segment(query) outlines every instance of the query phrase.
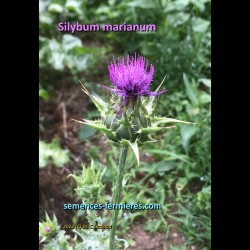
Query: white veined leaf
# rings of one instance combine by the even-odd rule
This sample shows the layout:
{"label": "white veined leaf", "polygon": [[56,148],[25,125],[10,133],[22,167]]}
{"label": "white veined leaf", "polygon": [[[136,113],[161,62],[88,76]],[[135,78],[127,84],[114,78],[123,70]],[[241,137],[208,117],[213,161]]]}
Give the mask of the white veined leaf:
{"label": "white veined leaf", "polygon": [[206,32],[210,23],[209,21],[199,18],[196,17],[192,19],[192,23],[193,31],[196,32],[202,33]]}
{"label": "white veined leaf", "polygon": [[57,3],[53,4],[50,4],[48,8],[48,11],[55,13],[59,13],[63,12],[63,6],[59,4],[55,4]]}
{"label": "white veined leaf", "polygon": [[157,1],[153,0],[133,0],[135,1],[128,2],[126,5],[130,7],[136,7],[146,9],[152,9],[160,7]]}
{"label": "white veined leaf", "polygon": [[68,34],[64,34],[62,38],[62,43],[63,47],[65,50],[69,50],[73,49],[73,48],[78,46],[81,47],[82,45],[81,39],[72,35]]}

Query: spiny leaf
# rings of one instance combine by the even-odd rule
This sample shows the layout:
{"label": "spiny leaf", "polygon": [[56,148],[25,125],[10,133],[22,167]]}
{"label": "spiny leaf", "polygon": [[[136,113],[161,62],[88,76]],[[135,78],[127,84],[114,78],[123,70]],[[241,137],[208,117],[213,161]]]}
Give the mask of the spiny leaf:
{"label": "spiny leaf", "polygon": [[143,98],[142,99],[142,107],[145,107],[146,110],[149,115],[151,115],[152,114],[154,110],[153,105],[155,101],[156,96],[149,96],[151,97]]}
{"label": "spiny leaf", "polygon": [[137,141],[136,141],[132,143],[129,141],[129,145],[133,151],[134,154],[136,158],[138,165],[139,167],[139,151],[137,143]]}
{"label": "spiny leaf", "polygon": [[175,119],[171,118],[161,117],[153,117],[152,120],[152,126],[156,126],[162,123],[179,123],[192,124],[196,124],[194,123],[188,122]]}
{"label": "spiny leaf", "polygon": [[122,186],[124,187],[127,183],[131,175],[131,173],[128,173],[124,175],[122,182]]}
{"label": "spiny leaf", "polygon": [[[157,95],[153,101],[152,106],[152,113],[155,109],[157,104],[157,102],[159,98],[159,94],[158,97]],[[159,91],[161,87],[164,82],[165,79],[167,75],[165,75],[165,76],[160,84],[156,90],[157,93]]]}
{"label": "spiny leaf", "polygon": [[143,128],[139,130],[139,133],[147,133],[159,131],[163,129],[170,129],[175,127],[177,126],[170,126],[168,127],[151,127]]}
{"label": "spiny leaf", "polygon": [[[158,100],[157,96],[152,96],[142,99],[142,106],[145,107],[149,115],[150,115],[154,112],[157,102],[157,98]],[[162,85],[166,77],[167,76],[165,76],[160,84],[156,90],[156,92],[158,92]]]}
{"label": "spiny leaf", "polygon": [[114,132],[113,132],[109,129],[107,129],[105,125],[104,125],[99,121],[95,121],[87,120],[83,119],[83,121],[78,121],[80,120],[71,119],[79,123],[84,124],[91,127],[96,129],[108,135],[113,136],[114,136]]}
{"label": "spiny leaf", "polygon": [[92,100],[99,111],[101,115],[102,116],[103,116],[107,113],[108,109],[108,104],[105,102],[99,97],[89,93],[89,92],[86,88],[81,82],[80,80],[81,86],[82,84],[83,89],[82,89],[84,93],[88,95]]}
{"label": "spiny leaf", "polygon": [[150,133],[148,136],[149,140],[146,141],[142,144],[151,143],[159,141],[151,137]]}
{"label": "spiny leaf", "polygon": [[156,90],[156,92],[158,92],[162,85],[167,75],[165,75],[165,77],[163,79],[161,83]]}
{"label": "spiny leaf", "polygon": [[138,146],[140,146],[150,143],[154,143],[158,141],[159,140],[156,140],[149,135],[148,134],[148,139],[150,140],[144,141],[142,142],[138,141]]}
{"label": "spiny leaf", "polygon": [[99,111],[101,115],[102,116],[103,116],[107,113],[108,109],[108,104],[101,99],[101,98],[96,96],[92,94],[91,97],[91,98],[93,101],[95,105]]}
{"label": "spiny leaf", "polygon": [[130,146],[136,158],[138,164],[139,166],[139,151],[137,141],[133,142],[133,143],[128,140],[124,139],[123,138],[120,142],[121,145],[125,145]]}

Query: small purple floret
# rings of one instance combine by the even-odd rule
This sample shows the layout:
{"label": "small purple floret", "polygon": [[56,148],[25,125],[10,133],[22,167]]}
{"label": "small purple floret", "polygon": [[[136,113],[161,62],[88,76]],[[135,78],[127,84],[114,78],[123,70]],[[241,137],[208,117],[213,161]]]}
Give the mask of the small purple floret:
{"label": "small purple floret", "polygon": [[45,228],[46,233],[50,232],[50,229],[47,225]]}
{"label": "small purple floret", "polygon": [[154,72],[154,67],[151,63],[150,67],[149,72],[147,71],[148,65],[147,61],[143,57],[134,55],[131,59],[128,55],[126,61],[125,61],[124,57],[116,62],[111,63],[108,67],[110,79],[114,86],[114,88],[105,87],[123,99],[122,103],[126,102],[130,98],[137,98],[143,96],[156,96],[162,94],[167,90],[163,90],[159,92],[150,92],[150,85],[152,81]]}

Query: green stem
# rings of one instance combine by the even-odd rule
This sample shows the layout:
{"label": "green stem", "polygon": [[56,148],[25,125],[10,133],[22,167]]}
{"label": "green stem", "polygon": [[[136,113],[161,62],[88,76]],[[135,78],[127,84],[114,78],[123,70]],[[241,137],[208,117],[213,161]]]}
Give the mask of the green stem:
{"label": "green stem", "polygon": [[[125,146],[121,148],[119,159],[118,174],[114,191],[112,202],[113,204],[117,204],[120,203],[121,196],[122,192],[122,182],[124,174],[124,171],[126,159],[128,148],[129,147]],[[118,209],[114,210],[113,209],[111,221],[112,228],[110,233],[109,246],[109,250],[114,250],[114,245],[115,233],[117,224],[117,220],[119,211]]]}

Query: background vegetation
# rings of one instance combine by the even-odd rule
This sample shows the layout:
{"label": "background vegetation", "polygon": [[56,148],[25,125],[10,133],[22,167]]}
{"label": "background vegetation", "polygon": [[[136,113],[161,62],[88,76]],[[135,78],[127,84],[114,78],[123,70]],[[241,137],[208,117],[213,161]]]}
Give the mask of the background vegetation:
{"label": "background vegetation", "polygon": [[[107,167],[104,178],[106,196],[110,196],[110,187],[116,177],[117,149],[110,146],[101,135],[94,130],[74,123],[71,118],[78,119],[83,117],[94,118],[98,115],[92,103],[81,91],[79,80],[84,83],[88,90],[99,94],[105,99],[109,98],[106,90],[100,86],[110,84],[107,65],[114,57],[137,53],[147,58],[155,67],[154,83],[151,89],[155,89],[166,74],[165,86],[168,91],[160,97],[158,112],[159,115],[195,122],[196,126],[181,125],[165,134],[157,133],[158,142],[140,149],[142,164],[138,168],[132,155],[129,160],[128,171],[132,174],[123,199],[129,203],[162,203],[163,209],[158,212],[132,212],[121,216],[119,224],[119,235],[129,240],[131,249],[150,249],[138,244],[137,239],[130,236],[134,225],[140,225],[139,229],[153,238],[160,235],[161,246],[151,249],[189,249],[190,245],[198,249],[210,249],[210,212],[211,208],[210,147],[211,104],[210,57],[210,8],[211,4],[209,0],[127,0],[123,1],[113,0],[105,1],[89,0],[40,0],[39,9],[39,43],[40,47],[39,54],[40,72],[39,81],[40,113],[39,117],[40,139],[39,143],[40,153],[40,219],[44,219],[45,210],[51,215],[55,213],[60,223],[75,223],[85,216],[79,213],[65,215],[60,201],[64,203],[76,200],[74,193],[74,182],[65,178],[73,171],[80,171],[81,163],[89,164],[92,157],[99,168]],[[60,21],[79,22],[83,24],[153,24],[157,25],[157,32],[79,32],[74,34],[58,32],[57,25]],[[171,231],[186,238],[177,242],[171,240]]]}

